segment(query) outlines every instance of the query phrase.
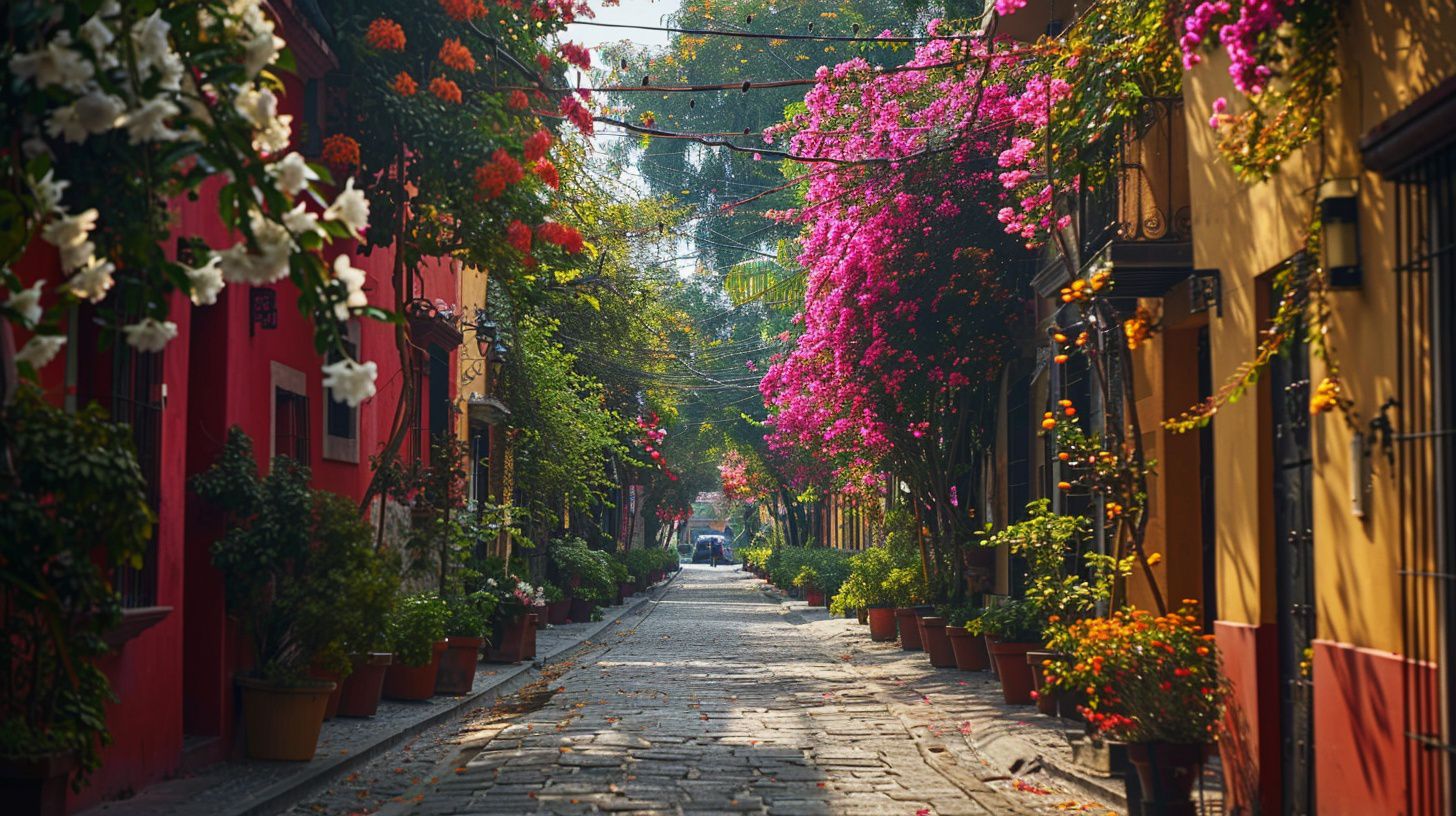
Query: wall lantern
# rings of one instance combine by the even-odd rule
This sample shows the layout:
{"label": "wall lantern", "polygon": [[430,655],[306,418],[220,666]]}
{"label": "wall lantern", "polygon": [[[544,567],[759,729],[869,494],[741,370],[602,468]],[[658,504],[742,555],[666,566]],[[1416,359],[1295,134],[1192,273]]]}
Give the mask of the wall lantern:
{"label": "wall lantern", "polygon": [[486,311],[477,308],[474,321],[474,329],[478,354],[481,359],[487,359],[492,346],[495,342],[498,335],[498,327],[496,323],[488,318]]}
{"label": "wall lantern", "polygon": [[1358,289],[1362,284],[1362,272],[1360,264],[1358,210],[1358,186],[1356,178],[1327,180],[1319,187],[1319,203],[1322,227],[1321,262],[1332,289]]}
{"label": "wall lantern", "polygon": [[267,330],[276,329],[278,324],[277,293],[275,289],[262,287],[252,287],[249,292],[249,303],[250,337],[258,327]]}

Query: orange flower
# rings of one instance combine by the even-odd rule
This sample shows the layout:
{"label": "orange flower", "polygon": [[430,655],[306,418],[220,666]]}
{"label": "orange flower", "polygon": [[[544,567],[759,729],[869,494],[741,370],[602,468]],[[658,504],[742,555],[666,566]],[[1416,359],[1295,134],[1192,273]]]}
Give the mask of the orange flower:
{"label": "orange flower", "polygon": [[1065,354],[1057,354],[1053,359],[1054,363],[1058,364],[1062,364],[1066,363],[1069,358],[1069,356]]}
{"label": "orange flower", "polygon": [[418,92],[418,85],[408,72],[402,71],[395,78],[391,87],[402,96],[412,96]]}
{"label": "orange flower", "polygon": [[406,42],[405,33],[402,27],[396,22],[388,18],[380,17],[371,22],[365,34],[365,40],[368,45],[378,50],[399,52],[404,50]]}
{"label": "orange flower", "polygon": [[1148,565],[1152,566],[1156,565],[1162,561],[1163,557],[1162,553],[1156,552],[1148,555],[1146,561]]}
{"label": "orange flower", "polygon": [[441,0],[440,4],[448,16],[457,21],[464,22],[479,17],[484,17],[487,12],[485,5],[479,0]]}
{"label": "orange flower", "polygon": [[1067,491],[1071,489],[1071,484],[1066,481],[1062,481],[1058,483],[1058,487],[1060,490]]}
{"label": "orange flower", "polygon": [[324,139],[321,157],[326,164],[343,167],[360,165],[360,145],[355,139],[343,134],[334,134]]}
{"label": "orange flower", "polygon": [[438,53],[438,57],[443,64],[452,69],[464,72],[475,72],[477,67],[473,56],[467,47],[463,45],[458,38],[446,38],[443,43]]}
{"label": "orange flower", "polygon": [[458,85],[452,81],[441,77],[435,77],[430,81],[430,92],[442,101],[460,104],[463,100],[462,92]]}

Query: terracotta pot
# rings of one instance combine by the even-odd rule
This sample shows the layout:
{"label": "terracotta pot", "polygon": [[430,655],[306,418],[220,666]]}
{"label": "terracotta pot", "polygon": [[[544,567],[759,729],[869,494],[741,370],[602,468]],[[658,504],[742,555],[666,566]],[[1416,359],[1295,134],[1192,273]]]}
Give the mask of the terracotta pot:
{"label": "terracotta pot", "polygon": [[594,605],[590,602],[579,598],[573,597],[570,602],[569,607],[569,613],[568,617],[571,622],[586,622],[590,621]]}
{"label": "terracotta pot", "polygon": [[889,607],[871,607],[867,611],[871,640],[882,642],[894,641],[897,637],[897,625],[896,610]]}
{"label": "terracotta pot", "polygon": [[523,629],[523,643],[522,656],[524,660],[534,660],[537,653],[537,632],[540,627],[540,620],[535,612],[527,613],[527,620]]}
{"label": "terracotta pot", "polygon": [[535,623],[537,628],[545,628],[548,622],[548,606],[545,604],[531,606],[529,609],[530,613],[535,616]]}
{"label": "terracotta pot", "polygon": [[440,695],[463,696],[472,690],[481,649],[485,639],[480,637],[450,636],[446,638],[447,649],[441,654],[433,693]]}
{"label": "terracotta pot", "polygon": [[527,615],[521,614],[512,619],[497,622],[491,647],[487,651],[487,660],[491,662],[513,663],[520,662],[524,655],[527,620]]}
{"label": "terracotta pot", "polygon": [[1142,816],[1197,816],[1197,807],[1190,797],[1206,758],[1206,746],[1202,744],[1160,743],[1132,743],[1127,746],[1128,757],[1137,773],[1142,799]]}
{"label": "terracotta pot", "polygon": [[386,672],[393,659],[392,653],[372,653],[364,656],[355,656],[353,670],[340,686],[337,716],[356,717],[367,717],[375,715],[382,693]]}
{"label": "terracotta pot", "polygon": [[1061,656],[1056,652],[1034,650],[1027,653],[1027,662],[1032,674],[1032,686],[1036,703],[1039,713],[1048,716],[1059,716],[1059,695],[1054,691],[1043,689],[1045,669],[1044,663]]}
{"label": "terracotta pot", "polygon": [[921,627],[924,647],[932,666],[939,668],[954,668],[956,664],[951,644],[946,631],[946,623],[944,618],[932,616],[921,617]]}
{"label": "terracotta pot", "polygon": [[447,647],[446,641],[442,640],[434,643],[431,662],[421,666],[412,666],[396,661],[391,663],[387,669],[383,690],[383,697],[399,700],[416,701],[428,699],[433,695],[441,657]]}
{"label": "terracotta pot", "polygon": [[243,691],[243,715],[246,755],[254,759],[292,761],[310,761],[315,753],[328,699],[336,684],[326,681],[300,687],[283,687],[240,676],[237,680]]}
{"label": "terracotta pot", "polygon": [[855,610],[855,615],[859,624],[864,625],[868,623],[868,610],[862,607]]}
{"label": "terracotta pot", "polygon": [[338,672],[330,671],[310,667],[309,676],[322,681],[335,683],[334,691],[330,693],[325,708],[324,721],[332,720],[336,716],[340,701],[343,679]]}
{"label": "terracotta pot", "polygon": [[546,619],[550,625],[556,626],[563,625],[570,619],[571,602],[568,598],[563,600],[551,603],[547,605],[547,615]]}
{"label": "terracotta pot", "polygon": [[618,587],[619,603],[632,596],[636,591],[636,584],[630,581],[625,582],[618,582]]}
{"label": "terracotta pot", "polygon": [[1027,652],[1038,648],[1041,644],[1029,643],[1007,643],[995,638],[988,638],[988,647],[990,656],[996,667],[1002,685],[1003,697],[1007,704],[1030,704],[1034,702],[1032,695],[1032,673],[1026,659]]}
{"label": "terracotta pot", "polygon": [[999,669],[996,661],[990,658],[990,645],[993,639],[988,635],[983,635],[983,642],[986,647],[988,655],[988,664],[993,677],[999,680]]}
{"label": "terracotta pot", "polygon": [[32,758],[0,758],[0,801],[6,802],[6,811],[27,816],[61,816],[65,815],[69,776],[78,764],[75,756],[69,753],[48,755]]}
{"label": "terracotta pot", "polygon": [[983,638],[969,634],[964,627],[947,626],[946,630],[955,660],[956,668],[965,671],[983,671],[987,669],[989,661]]}
{"label": "terracotta pot", "polygon": [[917,651],[923,648],[918,619],[915,609],[910,608],[897,608],[894,612],[899,631],[900,640],[902,649],[906,651]]}
{"label": "terracotta pot", "polygon": [[810,607],[819,607],[824,606],[824,593],[814,589],[807,589],[805,592],[805,600]]}

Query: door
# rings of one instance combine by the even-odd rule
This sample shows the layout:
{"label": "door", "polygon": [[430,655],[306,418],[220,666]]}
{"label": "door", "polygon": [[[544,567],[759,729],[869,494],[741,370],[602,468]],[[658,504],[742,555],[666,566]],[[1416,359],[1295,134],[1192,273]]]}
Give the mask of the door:
{"label": "door", "polygon": [[1309,354],[1302,327],[1296,327],[1289,345],[1271,361],[1270,382],[1273,402],[1276,575],[1278,611],[1284,795],[1283,813],[1287,816],[1307,816],[1315,813],[1313,774],[1311,643],[1315,635],[1312,514],[1312,468],[1309,414]]}

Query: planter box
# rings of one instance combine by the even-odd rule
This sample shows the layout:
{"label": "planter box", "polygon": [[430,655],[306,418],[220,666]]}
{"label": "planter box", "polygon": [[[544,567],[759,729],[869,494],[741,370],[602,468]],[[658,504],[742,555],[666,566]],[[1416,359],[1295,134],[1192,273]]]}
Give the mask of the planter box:
{"label": "planter box", "polygon": [[241,677],[236,680],[242,689],[245,748],[247,756],[253,759],[291,761],[309,761],[314,757],[328,699],[337,684],[325,681],[318,684],[300,687],[281,687],[250,678]]}
{"label": "planter box", "polygon": [[382,696],[395,700],[416,701],[428,699],[433,695],[441,656],[447,647],[443,639],[434,644],[431,662],[421,666],[410,666],[401,662],[392,662],[386,672]]}
{"label": "planter box", "polygon": [[569,604],[569,620],[573,622],[590,622],[593,605],[591,602],[578,598],[573,597]]}
{"label": "planter box", "polygon": [[524,656],[526,629],[528,618],[523,614],[508,621],[498,621],[491,646],[487,652],[487,660],[491,662],[512,663],[520,662]]}
{"label": "planter box", "polygon": [[524,660],[534,660],[537,654],[537,632],[542,623],[536,612],[527,614],[527,619],[523,629],[523,643],[522,656]]}
{"label": "planter box", "polygon": [[547,605],[547,610],[546,621],[551,625],[555,626],[564,625],[570,618],[571,602],[568,598],[563,600],[551,603]]}
{"label": "planter box", "polygon": [[355,656],[353,670],[340,686],[337,715],[347,717],[369,717],[375,714],[382,695],[385,676],[393,657],[392,653],[372,653],[366,656]]}
{"label": "planter box", "polygon": [[478,637],[450,636],[446,638],[447,647],[440,657],[434,690],[435,694],[458,696],[468,694],[472,690],[481,648],[485,639]]}

